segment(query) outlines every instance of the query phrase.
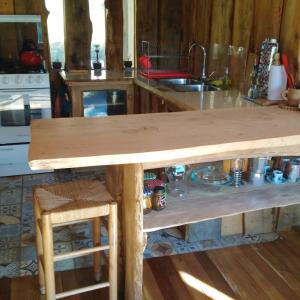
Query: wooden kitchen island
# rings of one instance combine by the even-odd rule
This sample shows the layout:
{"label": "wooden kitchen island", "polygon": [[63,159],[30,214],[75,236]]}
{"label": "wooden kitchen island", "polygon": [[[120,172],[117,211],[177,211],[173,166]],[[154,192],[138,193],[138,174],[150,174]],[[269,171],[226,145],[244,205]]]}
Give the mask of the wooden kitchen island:
{"label": "wooden kitchen island", "polygon": [[300,119],[298,113],[280,110],[276,107],[252,107],[248,108],[222,109],[202,112],[196,111],[170,113],[130,115],[88,119],[78,118],[43,120],[35,120],[32,125],[32,141],[30,145],[29,164],[32,169],[52,169],[71,168],[107,165],[107,187],[119,203],[121,214],[121,255],[125,257],[123,271],[120,275],[121,286],[125,277],[125,299],[142,299],[144,234],[157,229],[206,220],[266,208],[285,206],[300,203],[300,184],[289,184],[289,189],[284,186],[267,186],[235,190],[215,197],[205,197],[201,194],[193,194],[182,202],[169,199],[169,206],[161,212],[153,212],[143,217],[143,170],[179,164],[188,164],[236,158],[246,158],[264,156],[300,156]]}

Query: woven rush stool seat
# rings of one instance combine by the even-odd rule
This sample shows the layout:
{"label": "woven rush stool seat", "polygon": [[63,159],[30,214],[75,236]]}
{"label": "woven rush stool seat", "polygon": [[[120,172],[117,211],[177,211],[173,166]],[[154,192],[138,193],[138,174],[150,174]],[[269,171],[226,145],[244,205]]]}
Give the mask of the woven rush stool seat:
{"label": "woven rush stool seat", "polygon": [[[103,184],[97,180],[78,180],[69,182],[56,184],[38,186],[34,187],[34,213],[36,232],[36,242],[40,289],[41,293],[46,295],[46,300],[53,300],[105,287],[109,287],[109,299],[117,299],[117,206]],[[94,273],[96,281],[100,281],[101,271],[100,251],[109,250],[109,281],[75,289],[56,294],[55,285],[54,262],[86,255],[93,254],[94,258]],[[93,247],[56,255],[54,255],[53,244],[53,228],[59,226],[63,226],[86,221],[93,221]],[[100,218],[104,216],[108,216],[108,231],[109,245],[101,245],[100,240]]]}

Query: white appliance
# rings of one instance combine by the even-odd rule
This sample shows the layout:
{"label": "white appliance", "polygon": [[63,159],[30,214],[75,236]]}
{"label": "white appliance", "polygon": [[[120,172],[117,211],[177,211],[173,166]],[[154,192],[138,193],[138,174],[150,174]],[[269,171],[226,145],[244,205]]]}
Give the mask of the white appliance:
{"label": "white appliance", "polygon": [[30,122],[34,119],[47,118],[51,118],[51,105],[50,92],[49,73],[27,73],[25,74],[0,74],[0,176],[6,176],[36,173],[29,168],[28,161],[28,152],[30,140]]}

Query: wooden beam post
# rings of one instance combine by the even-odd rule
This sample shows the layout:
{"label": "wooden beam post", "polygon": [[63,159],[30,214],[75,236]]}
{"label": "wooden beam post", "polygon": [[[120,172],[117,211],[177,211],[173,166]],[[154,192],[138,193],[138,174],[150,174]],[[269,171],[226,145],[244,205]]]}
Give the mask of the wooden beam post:
{"label": "wooden beam post", "polygon": [[67,69],[91,69],[90,62],[91,39],[92,35],[92,24],[90,20],[89,9],[89,2],[86,0],[64,0],[65,31],[65,64]]}
{"label": "wooden beam post", "polygon": [[106,16],[106,42],[105,46],[106,62],[106,68],[110,70],[118,71],[123,69],[123,0],[105,0]]}
{"label": "wooden beam post", "polygon": [[124,240],[125,248],[125,299],[130,300],[138,300],[143,299],[142,285],[143,279],[143,249],[144,244],[143,227],[143,168],[141,164],[124,165],[123,179],[124,187],[123,211],[125,232]]}

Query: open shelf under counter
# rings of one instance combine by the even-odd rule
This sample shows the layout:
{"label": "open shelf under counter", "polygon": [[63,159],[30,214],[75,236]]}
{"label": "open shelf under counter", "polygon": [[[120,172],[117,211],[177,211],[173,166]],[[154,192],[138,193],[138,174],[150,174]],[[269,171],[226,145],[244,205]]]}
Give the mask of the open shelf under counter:
{"label": "open shelf under counter", "polygon": [[160,211],[152,211],[151,213],[144,215],[143,228],[144,232],[150,232],[158,230],[202,221],[254,211],[277,207],[282,207],[300,203],[300,183],[288,184],[276,185],[266,184],[260,187],[252,186],[248,184],[238,188],[226,187],[214,192],[201,191],[198,189],[191,189],[184,198],[178,197],[167,196],[167,207]]}

